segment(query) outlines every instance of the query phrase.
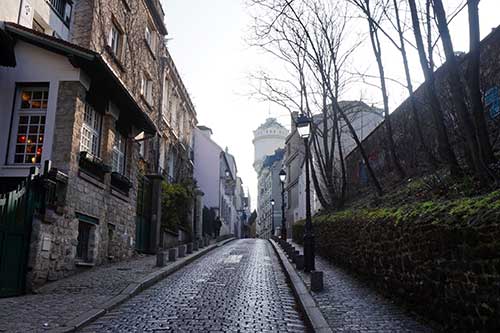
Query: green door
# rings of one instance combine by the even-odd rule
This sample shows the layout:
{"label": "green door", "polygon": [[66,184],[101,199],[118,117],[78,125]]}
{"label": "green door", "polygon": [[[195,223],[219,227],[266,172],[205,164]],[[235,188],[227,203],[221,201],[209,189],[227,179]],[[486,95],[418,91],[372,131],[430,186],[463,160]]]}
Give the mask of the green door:
{"label": "green door", "polygon": [[0,195],[0,297],[4,297],[18,295],[24,293],[27,260],[33,210],[33,200],[27,185],[5,194]]}

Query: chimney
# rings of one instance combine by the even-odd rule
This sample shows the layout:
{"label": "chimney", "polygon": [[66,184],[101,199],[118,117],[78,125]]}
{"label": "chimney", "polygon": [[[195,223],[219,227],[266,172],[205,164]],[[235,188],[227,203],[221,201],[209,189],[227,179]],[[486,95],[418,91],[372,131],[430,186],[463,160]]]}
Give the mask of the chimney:
{"label": "chimney", "polygon": [[299,112],[297,111],[293,111],[291,114],[291,132],[293,133],[295,131],[296,127],[296,119],[298,118],[299,114]]}

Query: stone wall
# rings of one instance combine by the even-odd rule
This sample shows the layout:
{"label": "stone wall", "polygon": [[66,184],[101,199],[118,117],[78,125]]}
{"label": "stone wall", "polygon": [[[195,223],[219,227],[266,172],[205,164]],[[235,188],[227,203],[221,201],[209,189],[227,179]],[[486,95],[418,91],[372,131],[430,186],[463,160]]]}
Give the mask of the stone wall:
{"label": "stone wall", "polygon": [[[95,219],[96,223],[92,228],[90,240],[89,263],[95,266],[109,261],[128,258],[134,254],[135,244],[138,147],[130,138],[127,146],[126,175],[133,184],[127,196],[111,187],[110,173],[105,175],[104,181],[100,181],[83,172],[79,165],[80,140],[86,92],[80,82],[60,82],[56,115],[53,154],[53,166],[68,175],[65,204],[47,209],[44,215],[34,220],[30,252],[28,282],[30,290],[46,282],[59,279],[77,272],[80,260],[76,258],[78,240],[79,214]],[[112,164],[110,151],[114,138],[115,120],[108,114],[104,116],[101,141],[101,154],[106,164]]]}
{"label": "stone wall", "polygon": [[[341,219],[315,222],[314,227],[317,254],[329,259],[335,264],[345,267],[375,282],[380,289],[388,294],[400,296],[403,301],[422,314],[444,325],[445,331],[455,332],[476,331],[492,332],[500,330],[500,318],[498,314],[500,310],[500,228],[498,224],[455,224],[437,223],[431,220],[412,221],[396,223],[390,220],[379,220]],[[302,243],[303,224],[294,226],[294,240]]]}
{"label": "stone wall", "polygon": [[[430,169],[426,156],[417,136],[409,98],[390,114],[397,154],[405,171],[412,177],[427,173]],[[500,87],[500,29],[497,28],[481,42],[481,82],[483,93],[494,87]],[[385,128],[382,123],[363,141],[363,145],[368,155],[373,168],[384,186],[389,186],[396,177],[387,152],[385,148]],[[447,70],[445,65],[435,72],[436,80],[435,85],[445,116],[450,141],[461,164],[466,164],[463,149],[464,145],[463,137],[457,132],[457,125],[450,99]],[[415,91],[419,118],[422,124],[423,134],[427,145],[437,158],[437,140],[424,84]],[[356,149],[346,157],[349,187],[352,193],[369,183],[368,174],[363,164],[359,149]],[[490,108],[486,107],[485,111],[490,131],[491,140],[496,150],[500,150],[500,115],[493,119],[490,115]],[[464,54],[461,58],[461,66],[464,71],[467,66],[467,58]]]}

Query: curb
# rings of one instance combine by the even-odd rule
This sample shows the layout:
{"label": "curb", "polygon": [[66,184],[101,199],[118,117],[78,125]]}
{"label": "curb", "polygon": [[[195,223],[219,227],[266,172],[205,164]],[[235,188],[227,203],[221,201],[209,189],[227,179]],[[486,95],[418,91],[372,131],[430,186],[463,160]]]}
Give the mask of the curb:
{"label": "curb", "polygon": [[136,281],[131,282],[128,286],[117,295],[111,298],[104,303],[98,306],[94,309],[86,312],[66,322],[62,326],[51,331],[51,332],[58,333],[72,332],[95,320],[117,306],[163,279],[184,267],[214,249],[222,246],[237,239],[233,237],[214,244],[210,245],[194,254],[180,259],[143,277]]}
{"label": "curb", "polygon": [[270,239],[269,240],[280,260],[282,267],[284,268],[285,274],[291,282],[292,289],[298,301],[300,307],[314,332],[323,333],[331,333],[333,332],[313,299],[306,286],[289,261],[284,253],[274,241]]}

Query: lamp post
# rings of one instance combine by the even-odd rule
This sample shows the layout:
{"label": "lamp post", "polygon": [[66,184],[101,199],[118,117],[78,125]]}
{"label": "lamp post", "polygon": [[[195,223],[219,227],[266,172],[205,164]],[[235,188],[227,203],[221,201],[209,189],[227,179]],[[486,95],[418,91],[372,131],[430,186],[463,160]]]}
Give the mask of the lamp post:
{"label": "lamp post", "polygon": [[281,205],[282,213],[282,218],[281,235],[281,239],[285,241],[287,240],[286,220],[285,213],[285,208],[284,191],[285,193],[284,187],[286,178],[286,174],[285,170],[282,169],[279,174],[279,176],[281,183],[281,193],[282,207]]}
{"label": "lamp post", "polygon": [[271,199],[271,210],[272,208],[271,217],[271,225],[272,235],[270,236],[274,236],[275,231],[274,222],[274,212],[275,200],[273,199]]}
{"label": "lamp post", "polygon": [[304,140],[305,148],[306,183],[306,219],[303,239],[304,241],[304,272],[310,272],[315,270],[314,243],[314,236],[312,226],[311,214],[310,199],[310,190],[309,167],[309,140],[311,128],[311,119],[302,113],[296,120],[297,131]]}

